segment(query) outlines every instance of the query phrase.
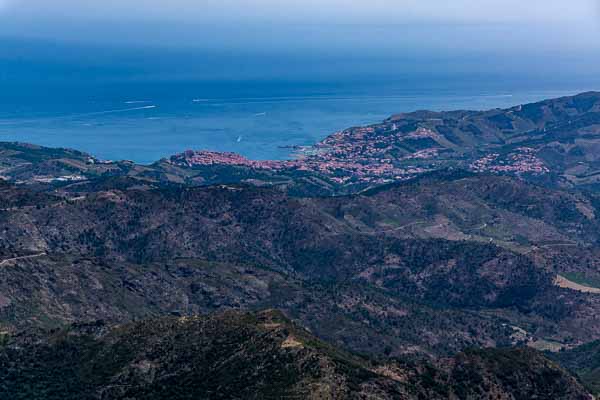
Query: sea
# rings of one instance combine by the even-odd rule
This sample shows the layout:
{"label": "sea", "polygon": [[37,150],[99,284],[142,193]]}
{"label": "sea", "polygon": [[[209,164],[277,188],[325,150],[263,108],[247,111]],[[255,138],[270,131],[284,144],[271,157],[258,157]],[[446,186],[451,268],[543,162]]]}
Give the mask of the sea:
{"label": "sea", "polygon": [[404,82],[370,83],[366,81],[333,82],[279,81],[260,80],[250,81],[145,81],[141,82],[89,82],[70,85],[43,85],[20,90],[17,86],[0,93],[0,141],[19,141],[54,147],[68,147],[88,152],[103,160],[131,160],[145,165],[187,149],[236,152],[252,159],[267,160],[280,160],[292,157],[291,147],[312,145],[335,132],[349,127],[377,123],[396,113],[425,109],[434,110],[449,110],[462,109],[479,110],[499,108],[577,93],[588,89],[580,87],[553,89],[551,85],[518,89],[482,84],[424,88]]}

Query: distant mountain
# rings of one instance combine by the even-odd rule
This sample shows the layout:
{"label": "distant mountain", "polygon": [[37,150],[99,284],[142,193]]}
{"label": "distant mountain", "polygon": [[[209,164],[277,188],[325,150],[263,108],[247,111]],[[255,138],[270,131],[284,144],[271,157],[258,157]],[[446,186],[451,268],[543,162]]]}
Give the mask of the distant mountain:
{"label": "distant mountain", "polygon": [[[435,112],[421,111],[396,115],[381,123],[366,127],[351,128],[330,136],[317,146],[324,150],[313,158],[319,161],[349,166],[345,171],[343,167],[338,170],[347,182],[360,181],[372,183],[409,177],[428,171],[451,167],[466,169],[476,172],[488,172],[521,176],[540,182],[568,187],[595,187],[598,170],[597,148],[600,132],[600,92],[590,92],[578,95],[518,106],[509,109],[478,112],[470,111]],[[359,165],[354,171],[352,165]]]}
{"label": "distant mountain", "polygon": [[0,392],[9,399],[179,399],[200,398],[223,399],[276,399],[287,398],[310,399],[424,399],[474,398],[518,399],[553,399],[586,400],[591,398],[575,379],[537,352],[530,350],[486,350],[472,351],[433,363],[374,362],[330,346],[292,323],[278,312],[267,311],[255,314],[229,313],[207,317],[167,317],[110,328],[100,323],[74,326],[48,334],[27,334],[4,343],[0,349]]}
{"label": "distant mountain", "polygon": [[155,183],[175,183],[193,185],[227,184],[244,182],[259,185],[273,185],[297,195],[323,195],[355,192],[379,184],[408,179],[436,170],[451,168],[521,177],[542,184],[567,188],[597,188],[600,172],[598,149],[600,138],[600,92],[589,92],[578,95],[513,107],[505,110],[435,112],[421,111],[396,115],[379,124],[352,128],[333,134],[314,146],[298,149],[298,158],[288,161],[253,161],[234,154],[202,151],[188,151],[146,166],[136,165],[130,162],[103,162],[81,152],[61,149],[49,149],[17,143],[0,143],[0,174],[12,180],[43,184],[58,184],[97,177],[127,176]]}

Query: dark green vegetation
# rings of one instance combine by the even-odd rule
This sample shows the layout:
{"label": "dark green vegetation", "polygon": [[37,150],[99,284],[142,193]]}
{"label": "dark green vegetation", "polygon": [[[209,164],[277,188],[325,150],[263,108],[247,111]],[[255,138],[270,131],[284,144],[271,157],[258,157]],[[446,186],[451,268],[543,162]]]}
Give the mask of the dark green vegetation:
{"label": "dark green vegetation", "polygon": [[[7,398],[69,398],[153,398],[341,398],[586,399],[579,384],[534,349],[573,349],[555,356],[596,392],[598,388],[593,342],[600,339],[600,295],[577,290],[576,283],[594,287],[600,280],[600,199],[592,179],[578,180],[552,170],[546,174],[479,172],[445,169],[461,163],[436,161],[439,171],[424,173],[415,178],[341,196],[326,195],[352,192],[369,185],[343,185],[311,171],[259,169],[231,165],[179,166],[164,160],[147,167],[128,162],[104,163],[80,152],[18,144],[1,144],[0,167],[7,181],[0,181],[0,375]],[[569,157],[550,165],[579,165],[596,168],[591,155],[599,103],[595,93],[502,111],[408,114],[385,121],[401,131],[421,128],[442,131],[463,162],[482,156],[488,146],[527,146],[538,148],[535,158],[544,158],[551,143],[575,143],[582,151],[565,148]],[[574,290],[556,285],[557,275],[570,279]],[[373,141],[383,132],[376,128]]]}
{"label": "dark green vegetation", "polygon": [[578,376],[581,380],[590,390],[596,396],[600,395],[600,341],[594,341],[570,350],[566,350],[553,354],[547,354],[549,356],[562,364],[566,368]]}
{"label": "dark green vegetation", "polygon": [[496,399],[589,399],[582,387],[559,367],[532,350],[486,350],[470,351],[431,363],[403,363],[391,360],[386,363],[371,361],[334,348],[294,325],[279,312],[269,311],[256,314],[226,313],[210,317],[167,317],[110,328],[101,323],[78,325],[48,333],[23,335],[6,344],[0,355],[0,390],[7,399],[194,399],[202,398],[225,399],[279,399],[284,398],[307,399],[424,399],[479,398],[483,395]]}

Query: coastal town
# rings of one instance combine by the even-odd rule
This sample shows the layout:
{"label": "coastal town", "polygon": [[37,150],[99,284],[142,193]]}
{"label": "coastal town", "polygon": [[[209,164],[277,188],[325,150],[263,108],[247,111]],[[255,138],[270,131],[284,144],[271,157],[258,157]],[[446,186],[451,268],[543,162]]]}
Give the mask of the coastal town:
{"label": "coastal town", "polygon": [[475,172],[514,173],[518,175],[527,173],[530,174],[541,175],[551,172],[541,159],[537,157],[534,149],[526,147],[519,147],[516,152],[508,154],[502,157],[500,154],[494,153],[489,154],[479,159],[470,165],[470,169]]}
{"label": "coastal town", "polygon": [[372,126],[351,128],[333,134],[313,146],[294,148],[293,158],[288,160],[251,160],[235,153],[227,152],[197,151],[189,150],[170,158],[169,162],[179,166],[194,167],[224,165],[244,167],[260,170],[283,171],[306,171],[325,176],[339,184],[379,184],[409,179],[430,171],[451,167],[461,168],[478,173],[512,174],[519,175],[527,174],[542,175],[551,172],[542,159],[538,157],[534,148],[528,147],[517,147],[508,152],[501,153],[493,151],[475,154],[460,151],[447,137],[434,128],[418,126],[409,131],[396,122],[387,121],[382,124]]}

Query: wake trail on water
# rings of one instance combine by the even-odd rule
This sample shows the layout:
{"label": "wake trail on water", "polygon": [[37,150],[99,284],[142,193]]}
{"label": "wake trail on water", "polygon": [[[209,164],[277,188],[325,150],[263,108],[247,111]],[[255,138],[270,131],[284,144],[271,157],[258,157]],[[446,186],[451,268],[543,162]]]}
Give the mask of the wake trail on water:
{"label": "wake trail on water", "polygon": [[103,111],[88,113],[72,115],[67,117],[78,117],[87,116],[100,115],[126,112],[139,110],[152,109],[157,108],[157,106],[155,105],[147,105],[149,106],[144,106],[128,108],[124,109],[119,109]]}
{"label": "wake trail on water", "polygon": [[101,111],[87,113],[75,114],[60,116],[46,118],[40,119],[22,120],[10,121],[4,121],[0,122],[0,125],[11,125],[29,123],[33,123],[43,121],[54,121],[59,120],[93,116],[102,115],[121,113],[142,110],[146,110],[158,108],[158,106],[154,105],[147,105],[149,106],[132,107],[130,108]]}

